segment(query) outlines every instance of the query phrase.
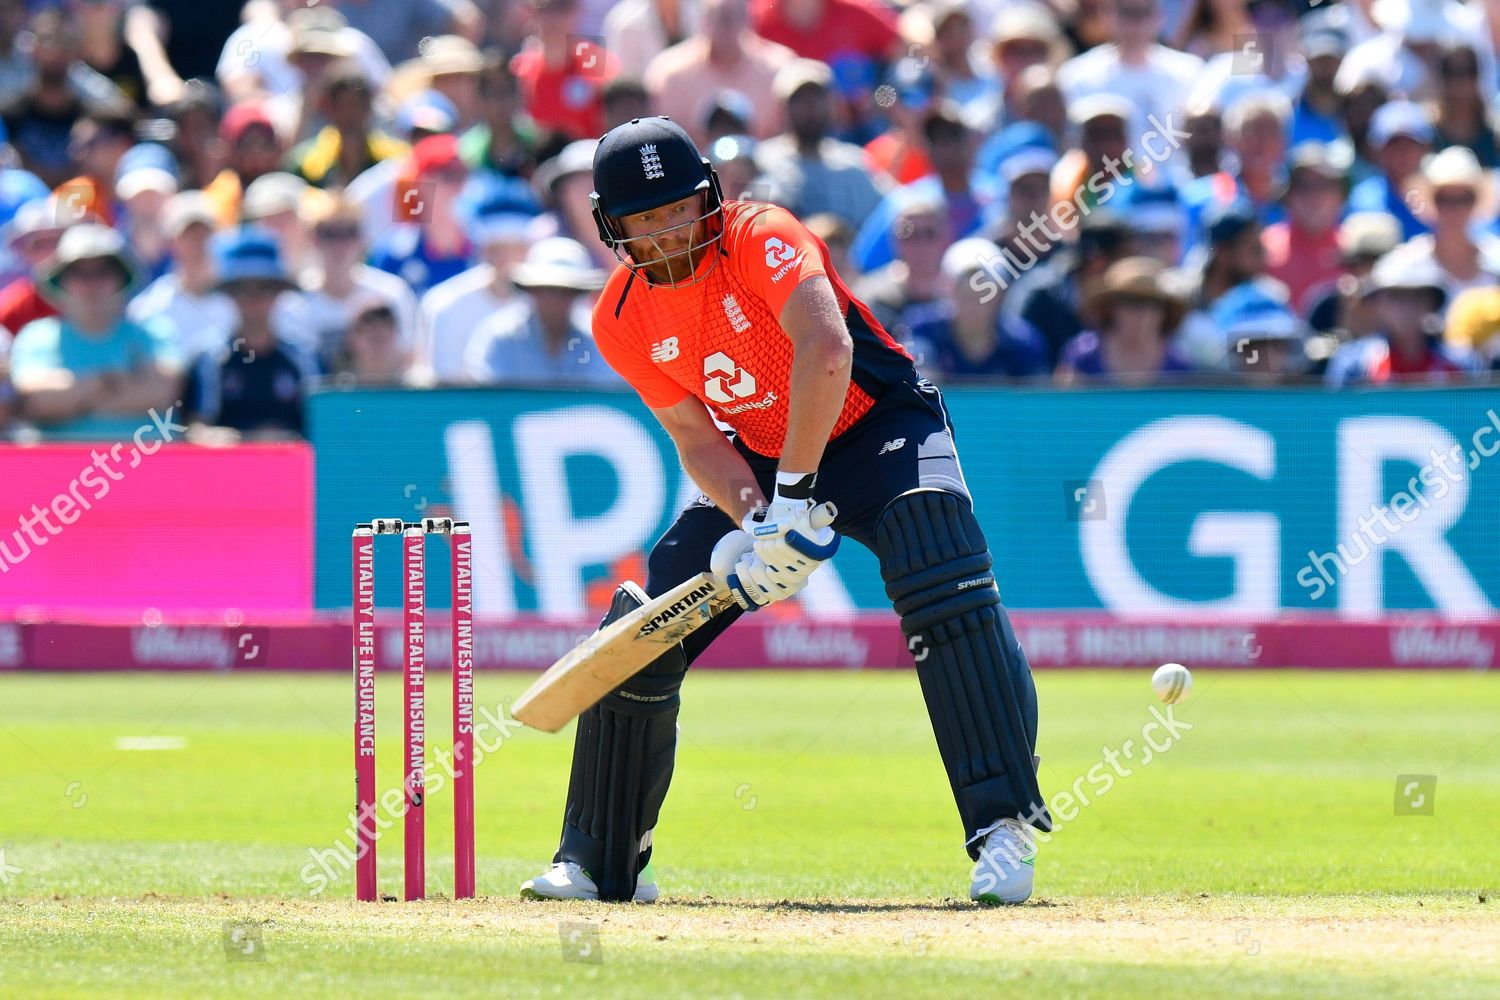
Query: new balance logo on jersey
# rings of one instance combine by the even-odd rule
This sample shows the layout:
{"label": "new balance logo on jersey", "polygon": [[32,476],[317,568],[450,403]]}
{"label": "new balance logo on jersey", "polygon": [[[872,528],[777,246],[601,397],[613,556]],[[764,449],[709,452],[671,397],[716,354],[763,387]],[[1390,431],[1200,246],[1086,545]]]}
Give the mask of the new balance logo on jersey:
{"label": "new balance logo on jersey", "polygon": [[680,355],[679,339],[675,337],[669,337],[651,345],[650,358],[654,363],[662,363],[674,360]]}
{"label": "new balance logo on jersey", "polygon": [[740,368],[724,352],[717,352],[704,360],[704,396],[718,404],[728,404],[756,393],[757,384],[753,374]]}
{"label": "new balance logo on jersey", "polygon": [[899,450],[905,446],[907,438],[901,437],[886,442],[876,456],[882,455]]}
{"label": "new balance logo on jersey", "polygon": [[646,179],[651,180],[664,178],[665,174],[657,152],[657,146],[653,144],[646,144],[639,148]]}
{"label": "new balance logo on jersey", "polygon": [[726,316],[735,333],[742,333],[750,328],[751,322],[745,317],[741,308],[733,295],[729,294],[724,297],[722,301]]}

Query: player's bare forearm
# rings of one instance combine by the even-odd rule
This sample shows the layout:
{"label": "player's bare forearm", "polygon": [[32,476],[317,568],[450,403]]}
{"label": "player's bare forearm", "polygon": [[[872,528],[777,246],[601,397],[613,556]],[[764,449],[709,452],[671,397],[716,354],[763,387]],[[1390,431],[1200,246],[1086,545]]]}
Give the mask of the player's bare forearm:
{"label": "player's bare forearm", "polygon": [[715,504],[737,522],[766,502],[747,463],[715,425],[700,400],[691,397],[671,407],[652,410],[673,440],[684,470]]}
{"label": "player's bare forearm", "polygon": [[821,275],[803,281],[788,300],[781,313],[781,325],[794,346],[788,409],[788,428],[778,467],[782,472],[815,473],[844,405],[852,370],[853,344],[830,282]]}

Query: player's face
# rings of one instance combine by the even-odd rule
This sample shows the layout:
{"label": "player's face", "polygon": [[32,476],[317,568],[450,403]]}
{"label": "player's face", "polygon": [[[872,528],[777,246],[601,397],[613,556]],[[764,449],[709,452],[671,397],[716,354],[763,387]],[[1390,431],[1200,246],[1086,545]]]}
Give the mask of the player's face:
{"label": "player's face", "polygon": [[660,207],[622,217],[620,222],[625,238],[625,247],[631,258],[644,268],[653,281],[664,283],[680,282],[691,277],[707,248],[705,244],[704,194],[695,194]]}

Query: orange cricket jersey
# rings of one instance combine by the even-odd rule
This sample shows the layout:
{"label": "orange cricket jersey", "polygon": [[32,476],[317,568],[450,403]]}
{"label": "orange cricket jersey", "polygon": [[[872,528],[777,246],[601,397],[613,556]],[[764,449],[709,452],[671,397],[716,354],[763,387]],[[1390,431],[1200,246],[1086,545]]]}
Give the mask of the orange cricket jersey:
{"label": "orange cricket jersey", "polygon": [[705,403],[716,418],[733,428],[749,448],[762,455],[778,458],[786,435],[793,346],[778,318],[793,290],[806,278],[823,274],[829,279],[854,342],[853,370],[844,405],[833,432],[836,437],[863,416],[888,386],[916,378],[911,357],[881,326],[864,304],[854,298],[832,267],[826,245],[783,208],[759,203],[726,201],[720,245],[699,264],[700,281],[676,288],[651,284],[622,265],[615,269],[594,307],[593,335],[603,357],[653,409],[670,407],[693,395]]}

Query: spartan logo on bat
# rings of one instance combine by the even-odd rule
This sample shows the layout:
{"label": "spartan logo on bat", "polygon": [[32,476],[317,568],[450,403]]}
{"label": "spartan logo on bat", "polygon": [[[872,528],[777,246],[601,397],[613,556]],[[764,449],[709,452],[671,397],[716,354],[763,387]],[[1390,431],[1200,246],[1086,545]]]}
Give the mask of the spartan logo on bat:
{"label": "spartan logo on bat", "polygon": [[704,395],[716,403],[727,404],[754,394],[757,389],[757,382],[752,374],[736,365],[734,361],[722,352],[717,352],[704,359]]}
{"label": "spartan logo on bat", "polygon": [[706,598],[713,594],[716,588],[713,583],[707,583],[690,591],[680,599],[643,622],[637,634],[641,636],[649,635],[670,624],[675,620],[692,611]]}

